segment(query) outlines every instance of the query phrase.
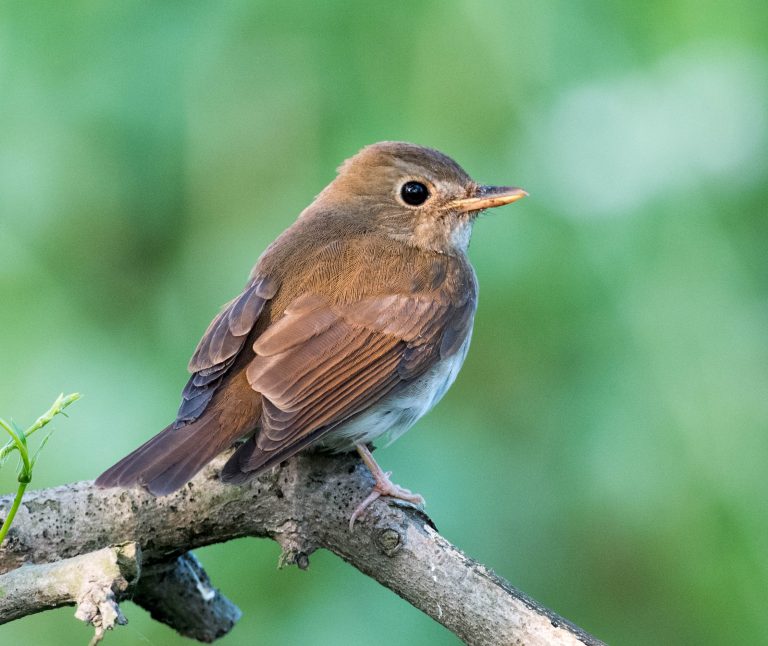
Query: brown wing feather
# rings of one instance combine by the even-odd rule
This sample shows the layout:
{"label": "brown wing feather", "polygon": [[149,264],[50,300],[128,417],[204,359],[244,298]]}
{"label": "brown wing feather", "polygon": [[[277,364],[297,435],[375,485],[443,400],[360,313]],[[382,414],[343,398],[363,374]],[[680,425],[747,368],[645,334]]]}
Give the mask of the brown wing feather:
{"label": "brown wing feather", "polygon": [[[239,480],[242,472],[261,470],[286,458],[376,402],[403,382],[419,377],[444,354],[441,350],[458,350],[457,337],[465,338],[471,328],[471,313],[467,316],[467,298],[457,303],[430,293],[373,296],[348,304],[332,304],[315,295],[300,297],[286,309],[283,317],[264,332],[254,344],[255,357],[248,366],[247,377],[251,387],[262,395],[263,410],[258,438],[241,447],[225,470],[225,480]],[[447,330],[452,338],[441,348]]]}
{"label": "brown wing feather", "polygon": [[257,275],[240,295],[225,305],[208,327],[189,362],[188,368],[190,372],[195,373],[213,368],[235,355],[241,348],[247,335],[250,331],[259,315],[266,301],[274,296],[277,287],[275,281]]}
{"label": "brown wing feather", "polygon": [[398,352],[393,347],[386,357],[369,362],[348,379],[339,387],[326,391],[326,396],[318,403],[298,407],[288,414],[266,398],[262,417],[262,430],[259,436],[258,446],[265,448],[269,442],[274,447],[290,442],[301,434],[310,432],[320,427],[346,419],[359,401],[367,394],[369,390],[396,378],[396,367],[399,360]]}
{"label": "brown wing feather", "polygon": [[227,304],[211,323],[199,343],[189,363],[189,371],[193,373],[182,393],[182,401],[173,427],[179,428],[199,418],[206,409],[214,394],[245,344],[248,335],[254,326],[268,300],[274,296],[277,290],[277,282],[261,276],[256,276],[239,296]]}

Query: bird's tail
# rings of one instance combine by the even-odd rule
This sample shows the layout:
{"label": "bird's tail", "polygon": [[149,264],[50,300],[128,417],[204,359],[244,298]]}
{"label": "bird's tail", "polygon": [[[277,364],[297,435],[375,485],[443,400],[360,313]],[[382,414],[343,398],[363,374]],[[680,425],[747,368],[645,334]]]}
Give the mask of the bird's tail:
{"label": "bird's tail", "polygon": [[223,467],[220,475],[222,482],[229,484],[241,484],[291,457],[302,450],[318,438],[319,433],[311,433],[300,441],[277,450],[267,451],[258,446],[257,436],[253,436],[239,446]]}
{"label": "bird's tail", "polygon": [[223,427],[217,413],[212,412],[180,428],[169,426],[99,476],[94,483],[100,487],[130,487],[137,484],[143,485],[154,495],[166,495],[180,488],[219,453],[233,444],[243,434],[243,429]]}

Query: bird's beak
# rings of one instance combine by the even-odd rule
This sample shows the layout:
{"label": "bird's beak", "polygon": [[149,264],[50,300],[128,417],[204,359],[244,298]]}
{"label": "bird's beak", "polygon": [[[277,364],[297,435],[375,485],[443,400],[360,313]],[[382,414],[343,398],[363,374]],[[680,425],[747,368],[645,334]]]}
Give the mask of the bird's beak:
{"label": "bird's beak", "polygon": [[477,211],[509,204],[529,195],[525,190],[517,187],[501,186],[484,186],[482,185],[477,187],[473,197],[456,200],[450,203],[451,207],[464,212]]}

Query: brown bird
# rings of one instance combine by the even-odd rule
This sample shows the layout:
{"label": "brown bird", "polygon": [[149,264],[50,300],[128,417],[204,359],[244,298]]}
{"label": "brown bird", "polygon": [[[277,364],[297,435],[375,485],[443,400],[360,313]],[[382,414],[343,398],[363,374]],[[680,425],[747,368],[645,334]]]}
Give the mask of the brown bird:
{"label": "brown bird", "polygon": [[477,300],[477,278],[466,254],[474,221],[481,210],[514,202],[527,194],[520,188],[477,185],[455,161],[437,151],[408,143],[382,142],[367,147],[341,165],[337,176],[260,257],[243,292],[225,306],[209,326],[188,365],[192,376],[186,385],[176,421],[97,478],[101,487],[143,485],[156,496],[178,490],[219,453],[243,439],[221,473],[224,482],[241,483],[310,446],[333,451],[356,449],[376,480],[374,490],[354,511],[349,526],[380,494],[421,504],[422,497],[392,483],[373,458],[367,446],[384,434],[395,440],[436,404],[456,378],[468,350]]}

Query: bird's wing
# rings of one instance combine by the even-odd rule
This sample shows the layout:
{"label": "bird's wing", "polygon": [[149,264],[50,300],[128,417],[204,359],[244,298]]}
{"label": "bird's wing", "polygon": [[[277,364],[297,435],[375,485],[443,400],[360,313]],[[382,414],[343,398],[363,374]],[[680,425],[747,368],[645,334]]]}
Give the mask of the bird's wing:
{"label": "bird's wing", "polygon": [[237,466],[240,473],[261,470],[285,459],[341,423],[375,403],[398,386],[423,374],[440,359],[455,353],[471,330],[475,301],[474,293],[469,292],[456,301],[443,300],[434,293],[406,294],[373,296],[346,305],[333,305],[318,295],[305,295],[295,300],[285,311],[284,316],[264,331],[254,343],[255,356],[247,368],[247,377],[251,387],[262,395],[261,431],[250,447],[244,446]]}
{"label": "bird's wing", "polygon": [[259,317],[266,302],[274,296],[277,290],[276,281],[257,275],[249,283],[242,293],[223,307],[221,312],[212,321],[199,343],[187,367],[192,374],[182,393],[182,400],[174,426],[178,428],[199,418],[206,408],[223,378],[234,362],[243,347],[248,336]]}

